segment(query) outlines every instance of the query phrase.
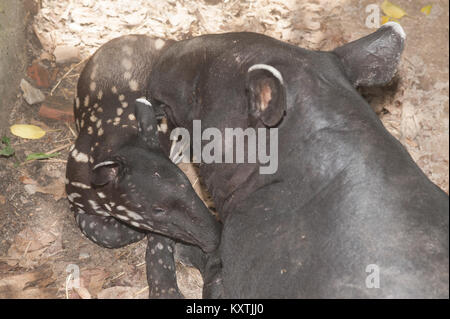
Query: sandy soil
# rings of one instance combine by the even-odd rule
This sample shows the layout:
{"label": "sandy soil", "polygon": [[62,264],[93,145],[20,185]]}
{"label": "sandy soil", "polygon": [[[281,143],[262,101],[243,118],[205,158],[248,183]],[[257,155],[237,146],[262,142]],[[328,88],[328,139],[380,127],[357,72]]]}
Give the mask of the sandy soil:
{"label": "sandy soil", "polygon": [[[10,105],[8,124],[34,123],[50,131],[41,140],[25,140],[13,136],[7,131],[0,132],[0,136],[8,135],[16,152],[16,157],[0,158],[0,297],[63,298],[147,298],[144,258],[145,241],[121,249],[111,250],[101,248],[84,238],[76,226],[64,196],[65,159],[70,145],[74,140],[73,125],[38,116],[38,105],[29,106],[20,95]],[[367,14],[364,10],[368,4],[383,2],[360,0],[250,1],[186,0],[182,1],[76,0],[42,0],[42,7],[29,29],[29,62],[39,60],[56,74],[51,87],[42,90],[48,98],[53,87],[62,79],[53,93],[71,106],[77,78],[83,64],[56,65],[51,54],[57,45],[69,45],[80,49],[82,59],[87,57],[108,40],[124,34],[139,33],[175,39],[182,39],[202,34],[235,31],[256,31],[310,49],[328,50],[372,32],[365,24]],[[448,1],[420,1],[395,0],[409,15],[400,20],[407,34],[407,43],[397,77],[389,87],[361,90],[364,95],[375,109],[390,132],[402,142],[425,173],[439,186],[448,193],[449,185],[449,128]],[[186,296],[196,298],[201,296],[201,279],[196,271],[178,264],[178,273],[181,287]],[[80,270],[82,288],[65,290],[68,265],[76,265]],[[61,155],[53,159],[23,163],[27,153],[46,152],[60,148]],[[428,4],[434,5],[429,16],[421,13],[419,9]],[[73,71],[63,77],[74,66]]]}

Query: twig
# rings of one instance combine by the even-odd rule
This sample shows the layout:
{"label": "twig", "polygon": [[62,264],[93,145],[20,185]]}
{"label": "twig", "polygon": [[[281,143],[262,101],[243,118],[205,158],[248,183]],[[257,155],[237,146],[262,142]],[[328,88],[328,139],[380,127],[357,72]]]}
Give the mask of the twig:
{"label": "twig", "polygon": [[54,149],[48,152],[45,153],[47,154],[51,154],[64,149],[69,147],[74,143],[70,143],[57,147]]}
{"label": "twig", "polygon": [[140,290],[133,295],[133,297],[135,297],[140,294],[148,290],[149,288],[149,286],[146,286],[146,287]]}
{"label": "twig", "polygon": [[52,89],[50,92],[51,97],[52,96],[55,89],[59,86],[63,79],[69,75],[74,69],[83,63],[90,58],[88,57],[87,57],[75,65],[70,68],[60,79]]}
{"label": "twig", "polygon": [[77,138],[77,135],[73,130],[70,125],[66,122],[65,123],[74,137]]}

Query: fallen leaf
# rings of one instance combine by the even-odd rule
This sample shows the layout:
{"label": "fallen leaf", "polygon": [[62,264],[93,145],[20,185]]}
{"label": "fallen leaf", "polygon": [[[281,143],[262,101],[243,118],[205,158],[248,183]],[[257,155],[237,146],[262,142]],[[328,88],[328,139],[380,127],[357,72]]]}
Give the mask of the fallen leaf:
{"label": "fallen leaf", "polygon": [[396,5],[386,0],[381,4],[381,8],[382,10],[387,16],[398,19],[402,18],[406,13],[405,11]]}
{"label": "fallen leaf", "polygon": [[15,124],[10,127],[10,129],[11,133],[15,135],[23,138],[32,139],[39,139],[43,137],[46,133],[44,130],[39,127],[34,125],[24,124]]}
{"label": "fallen leaf", "polygon": [[81,299],[92,299],[92,297],[90,293],[87,289],[83,287],[78,287],[80,288],[74,288],[74,289],[77,293]]}
{"label": "fallen leaf", "polygon": [[[90,293],[91,295],[96,296],[102,289],[103,285],[105,281],[108,276],[108,273],[102,268],[95,268],[91,269],[83,270],[81,272],[81,285],[87,289]],[[81,298],[85,299],[84,297],[80,295]]]}
{"label": "fallen leaf", "polygon": [[15,236],[13,243],[8,250],[6,261],[10,266],[14,266],[18,265],[25,268],[38,265],[44,260],[40,257],[56,239],[54,235],[48,232],[41,230],[33,230],[30,228],[26,228]]}
{"label": "fallen leaf", "polygon": [[390,17],[386,16],[382,16],[381,21],[381,23],[382,25],[390,21]]}
{"label": "fallen leaf", "polygon": [[5,145],[1,150],[0,148],[0,156],[4,156],[7,157],[12,156],[15,152],[15,151],[10,145],[10,140],[8,137],[4,136],[1,141],[2,144],[6,144]]}
{"label": "fallen leaf", "polygon": [[422,7],[420,11],[426,15],[429,15],[431,13],[432,5],[426,5],[428,6],[424,6],[423,9]]}
{"label": "fallen leaf", "polygon": [[41,153],[34,153],[30,154],[26,157],[25,161],[33,160],[46,159],[58,156],[61,154],[57,152],[56,153],[48,154],[40,152]]}
{"label": "fallen leaf", "polygon": [[98,299],[135,299],[146,298],[148,297],[148,293],[144,294],[141,296],[139,295],[135,295],[142,289],[140,289],[136,287],[115,286],[113,287],[107,288],[103,290],[98,293]]}
{"label": "fallen leaf", "polygon": [[35,190],[38,192],[52,195],[56,201],[66,196],[65,189],[65,185],[64,181],[60,178],[46,186],[41,186],[37,185]]}
{"label": "fallen leaf", "polygon": [[27,176],[23,175],[24,176],[20,176],[19,179],[22,183],[28,185],[26,184],[31,184],[36,185],[37,183],[36,181],[32,179]]}
{"label": "fallen leaf", "polygon": [[53,299],[57,297],[57,288],[48,288],[48,286],[54,282],[53,273],[50,268],[39,271],[32,272],[0,278],[0,299],[4,298],[13,299],[27,299],[31,298],[36,299],[50,298]]}

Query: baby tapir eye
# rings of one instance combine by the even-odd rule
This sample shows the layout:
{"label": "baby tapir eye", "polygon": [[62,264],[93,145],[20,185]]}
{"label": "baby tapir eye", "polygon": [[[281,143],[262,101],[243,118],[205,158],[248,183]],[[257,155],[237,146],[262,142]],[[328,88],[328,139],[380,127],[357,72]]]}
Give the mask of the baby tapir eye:
{"label": "baby tapir eye", "polygon": [[158,205],[152,205],[152,211],[157,214],[162,214],[166,213],[166,209]]}

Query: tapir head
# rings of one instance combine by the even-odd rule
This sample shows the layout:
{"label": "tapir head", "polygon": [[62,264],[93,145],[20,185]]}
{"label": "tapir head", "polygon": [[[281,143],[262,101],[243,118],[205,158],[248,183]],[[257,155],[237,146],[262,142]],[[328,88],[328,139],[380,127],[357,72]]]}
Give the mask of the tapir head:
{"label": "tapir head", "polygon": [[111,215],[137,228],[153,231],[184,242],[200,246],[206,252],[213,251],[218,244],[220,236],[220,225],[196,194],[187,178],[180,169],[167,158],[159,148],[156,118],[151,103],[139,98],[136,102],[135,112],[139,128],[138,136],[131,142],[123,147],[103,161],[93,167],[91,183],[100,189],[107,188],[107,192],[114,198]]}
{"label": "tapir head", "polygon": [[295,95],[285,93],[289,89],[294,90],[297,95],[301,95],[304,100],[322,99],[314,104],[326,103],[330,104],[329,101],[324,101],[322,96],[332,97],[339,94],[331,94],[327,91],[330,87],[342,92],[346,89],[347,83],[349,88],[361,86],[380,86],[389,83],[395,74],[403,51],[406,35],[400,24],[393,22],[388,22],[375,32],[360,39],[337,48],[331,52],[310,51],[301,49],[298,55],[294,54],[290,56],[290,65],[302,69],[297,73],[287,70],[287,74],[297,74],[292,78],[286,79],[282,71],[269,64],[256,64],[249,67],[246,82],[249,104],[249,120],[257,120],[271,128],[281,122],[290,104],[299,102],[286,99]]}

